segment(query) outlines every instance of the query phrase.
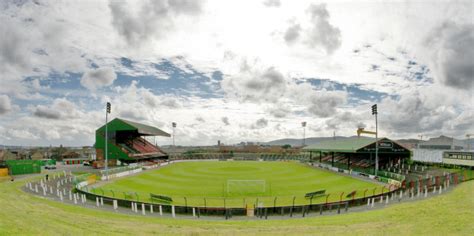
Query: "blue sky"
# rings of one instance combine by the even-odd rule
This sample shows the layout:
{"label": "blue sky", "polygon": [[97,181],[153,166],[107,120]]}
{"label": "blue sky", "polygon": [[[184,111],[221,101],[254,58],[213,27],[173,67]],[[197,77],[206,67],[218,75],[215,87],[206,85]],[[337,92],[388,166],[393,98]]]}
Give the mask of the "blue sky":
{"label": "blue sky", "polygon": [[[178,145],[210,145],[218,142],[265,141],[282,138],[300,138],[302,134],[301,121],[307,121],[307,136],[354,135],[357,127],[375,128],[370,106],[376,102],[379,106],[379,122],[381,135],[393,138],[433,137],[442,134],[459,138],[474,132],[473,81],[474,28],[472,24],[473,1],[393,2],[357,1],[349,3],[342,1],[284,1],[270,6],[263,1],[175,1],[171,0],[149,1],[73,1],[63,2],[39,1],[5,1],[0,4],[0,72],[0,144],[17,145],[93,145],[95,129],[103,124],[105,102],[112,102],[112,116],[150,124],[171,132],[171,122],[178,122],[176,137]],[[160,144],[171,144],[170,138],[158,138]]]}

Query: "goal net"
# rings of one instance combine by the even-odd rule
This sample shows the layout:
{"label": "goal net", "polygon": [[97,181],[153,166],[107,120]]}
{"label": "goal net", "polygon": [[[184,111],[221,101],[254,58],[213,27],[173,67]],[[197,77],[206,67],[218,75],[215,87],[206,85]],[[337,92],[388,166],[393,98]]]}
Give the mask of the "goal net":
{"label": "goal net", "polygon": [[266,192],[266,181],[264,180],[237,180],[231,179],[233,180],[227,180],[227,184],[226,188],[227,192],[227,195],[233,196],[242,195],[252,195],[261,194]]}

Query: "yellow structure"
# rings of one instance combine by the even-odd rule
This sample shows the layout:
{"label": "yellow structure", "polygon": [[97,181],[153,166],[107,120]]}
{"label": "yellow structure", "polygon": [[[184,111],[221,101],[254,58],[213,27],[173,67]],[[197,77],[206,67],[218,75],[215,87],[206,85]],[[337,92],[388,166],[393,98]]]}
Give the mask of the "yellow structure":
{"label": "yellow structure", "polygon": [[0,168],[0,177],[7,176],[8,176],[8,169],[6,168]]}
{"label": "yellow structure", "polygon": [[357,130],[357,134],[359,138],[361,133],[371,134],[375,135],[377,133],[373,131],[367,131],[363,129],[365,128],[358,128]]}
{"label": "yellow structure", "polygon": [[93,184],[96,182],[97,176],[94,174],[93,174],[89,176],[88,177],[87,179],[88,185]]}
{"label": "yellow structure", "polygon": [[249,207],[247,204],[246,209],[247,210],[246,215],[249,217],[254,217],[254,208],[253,206]]}

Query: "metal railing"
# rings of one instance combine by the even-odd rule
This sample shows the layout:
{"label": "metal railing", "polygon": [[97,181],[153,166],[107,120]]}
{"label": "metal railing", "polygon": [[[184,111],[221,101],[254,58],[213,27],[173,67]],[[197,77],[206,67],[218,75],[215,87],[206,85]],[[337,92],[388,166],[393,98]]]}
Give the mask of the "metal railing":
{"label": "metal railing", "polygon": [[[256,197],[207,197],[185,196],[172,196],[172,202],[164,202],[150,198],[150,193],[130,192],[120,192],[109,189],[101,188],[77,187],[76,191],[86,195],[87,198],[93,200],[100,198],[107,204],[112,204],[115,200],[119,206],[130,207],[134,204],[141,206],[145,206],[158,208],[163,212],[178,214],[187,214],[213,216],[211,215],[223,216],[227,219],[237,215],[248,215],[250,210],[254,216],[261,218],[265,218],[272,215],[287,215],[291,217],[295,214],[300,214],[304,217],[311,213],[323,214],[328,211],[336,211],[340,213],[348,210],[348,208],[372,203],[373,206],[374,201],[380,202],[387,201],[406,195],[411,195],[412,197],[416,194],[439,191],[444,187],[444,189],[448,188],[450,184],[455,184],[474,179],[474,175],[472,170],[463,170],[459,172],[426,178],[415,181],[402,181],[399,187],[392,185],[388,188],[384,186],[378,188],[357,190],[352,194],[348,192],[331,193],[317,198],[305,198],[304,195],[286,196]],[[75,177],[78,181],[85,177]]]}

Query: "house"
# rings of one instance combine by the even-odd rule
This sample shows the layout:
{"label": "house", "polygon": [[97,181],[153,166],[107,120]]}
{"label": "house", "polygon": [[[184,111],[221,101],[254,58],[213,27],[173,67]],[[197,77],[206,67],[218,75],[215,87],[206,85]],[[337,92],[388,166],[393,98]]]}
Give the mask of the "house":
{"label": "house", "polygon": [[81,157],[81,156],[78,152],[72,151],[68,151],[66,152],[61,155],[62,159],[76,159]]}
{"label": "house", "polygon": [[31,159],[34,160],[40,160],[45,159],[45,155],[41,152],[39,151],[34,152],[31,156]]}
{"label": "house", "polygon": [[7,150],[0,150],[0,161],[13,160],[14,160],[18,159],[17,155]]}

